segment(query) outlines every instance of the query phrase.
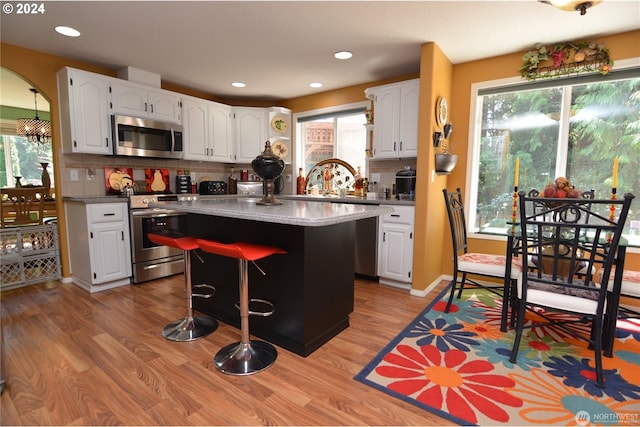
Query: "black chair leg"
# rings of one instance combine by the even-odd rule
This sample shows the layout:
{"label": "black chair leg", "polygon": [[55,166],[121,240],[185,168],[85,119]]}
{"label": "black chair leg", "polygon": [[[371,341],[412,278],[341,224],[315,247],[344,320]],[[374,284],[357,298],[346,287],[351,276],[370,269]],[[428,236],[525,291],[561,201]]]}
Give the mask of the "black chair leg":
{"label": "black chair leg", "polygon": [[454,274],[454,278],[453,279],[450,283],[451,288],[447,304],[445,309],[445,313],[448,313],[454,297],[456,291],[457,279],[457,275]]}

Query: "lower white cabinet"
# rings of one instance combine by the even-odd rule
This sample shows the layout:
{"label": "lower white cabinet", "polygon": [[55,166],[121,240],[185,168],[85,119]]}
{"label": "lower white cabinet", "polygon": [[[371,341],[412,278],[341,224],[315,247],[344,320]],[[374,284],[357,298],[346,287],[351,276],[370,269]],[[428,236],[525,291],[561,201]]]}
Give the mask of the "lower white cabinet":
{"label": "lower white cabinet", "polygon": [[394,212],[380,217],[378,235],[378,273],[380,283],[407,288],[411,287],[412,277],[413,249],[413,239],[415,207],[411,206],[393,206]]}
{"label": "lower white cabinet", "polygon": [[127,203],[123,202],[95,203],[74,202],[65,201],[65,206],[69,241],[72,281],[79,286],[91,292],[95,292],[129,284],[132,271],[128,211]]}

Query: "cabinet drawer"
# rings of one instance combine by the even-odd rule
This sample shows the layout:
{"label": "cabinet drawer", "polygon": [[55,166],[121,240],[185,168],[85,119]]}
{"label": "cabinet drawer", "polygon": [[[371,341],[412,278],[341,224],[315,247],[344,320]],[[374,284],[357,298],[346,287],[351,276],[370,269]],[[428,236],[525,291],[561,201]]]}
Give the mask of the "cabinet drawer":
{"label": "cabinet drawer", "polygon": [[382,222],[387,223],[399,223],[408,224],[412,225],[414,223],[415,209],[413,206],[393,206],[394,212],[382,216]]}
{"label": "cabinet drawer", "polygon": [[92,204],[88,205],[88,217],[90,223],[119,222],[124,221],[126,214],[126,204],[122,203],[100,203],[96,204]]}

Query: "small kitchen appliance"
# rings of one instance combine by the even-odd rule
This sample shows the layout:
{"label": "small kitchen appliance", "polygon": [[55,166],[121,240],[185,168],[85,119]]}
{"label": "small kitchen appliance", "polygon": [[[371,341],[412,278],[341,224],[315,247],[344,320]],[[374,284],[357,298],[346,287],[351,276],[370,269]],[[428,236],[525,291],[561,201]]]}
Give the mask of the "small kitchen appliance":
{"label": "small kitchen appliance", "polygon": [[227,194],[227,183],[223,181],[201,181],[199,187],[199,195],[223,195]]}
{"label": "small kitchen appliance", "polygon": [[408,198],[410,200],[414,200],[415,196],[416,170],[412,170],[410,166],[406,166],[403,170],[396,173],[396,198],[399,199],[404,200]]}

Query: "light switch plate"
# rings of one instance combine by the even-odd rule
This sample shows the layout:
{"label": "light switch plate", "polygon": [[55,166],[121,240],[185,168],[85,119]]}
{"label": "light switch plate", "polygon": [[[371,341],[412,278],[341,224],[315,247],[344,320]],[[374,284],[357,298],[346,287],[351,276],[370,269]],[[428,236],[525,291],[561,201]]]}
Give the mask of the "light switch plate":
{"label": "light switch plate", "polygon": [[69,174],[70,172],[70,181],[79,181],[79,177],[78,170],[76,169],[70,169]]}
{"label": "light switch plate", "polygon": [[372,173],[371,176],[371,181],[374,182],[380,182],[381,177],[380,174],[381,173]]}

